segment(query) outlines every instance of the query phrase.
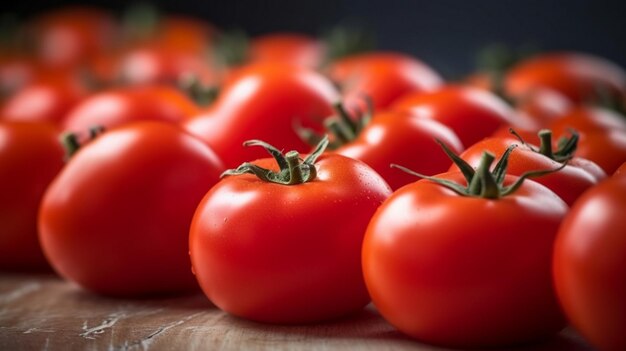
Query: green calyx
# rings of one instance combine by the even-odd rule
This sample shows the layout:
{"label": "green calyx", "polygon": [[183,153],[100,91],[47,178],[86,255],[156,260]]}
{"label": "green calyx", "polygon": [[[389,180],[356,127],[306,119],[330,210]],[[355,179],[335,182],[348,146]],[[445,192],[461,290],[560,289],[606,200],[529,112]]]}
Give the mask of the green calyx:
{"label": "green calyx", "polygon": [[285,185],[290,185],[301,184],[312,181],[316,178],[317,172],[315,165],[316,160],[326,149],[328,145],[328,138],[324,137],[318,144],[312,153],[302,160],[298,152],[294,150],[290,151],[285,154],[273,146],[260,140],[251,140],[244,142],[244,146],[262,146],[275,159],[279,167],[279,171],[273,171],[248,162],[242,164],[235,169],[226,170],[220,177],[239,175],[247,173],[256,175],[259,179],[268,182]]}
{"label": "green calyx", "polygon": [[207,106],[216,100],[219,93],[219,88],[213,86],[209,86],[205,85],[200,81],[196,75],[192,74],[185,74],[180,77],[178,84],[180,89],[182,89],[197,105],[202,106]]}
{"label": "green calyx", "polygon": [[[65,150],[65,154],[64,158],[66,162],[85,144],[79,141],[79,137],[77,133],[71,132],[65,132],[60,137],[60,141],[62,145]],[[102,134],[106,129],[102,126],[94,126],[88,129],[88,141],[94,140],[98,135]]]}
{"label": "green calyx", "polygon": [[157,32],[161,16],[158,9],[152,4],[148,2],[138,2],[128,6],[124,12],[122,20],[122,27],[127,37],[133,40],[142,40],[152,37],[156,31]]}
{"label": "green calyx", "polygon": [[366,25],[355,20],[350,20],[335,26],[324,32],[322,36],[327,48],[325,63],[327,64],[340,58],[360,53],[374,50],[376,46],[376,42],[374,33],[368,29]]}
{"label": "green calyx", "polygon": [[[334,107],[336,114],[325,119],[324,126],[326,132],[332,136],[332,141],[329,142],[328,149],[334,150],[356,139],[360,133],[370,122],[373,114],[373,102],[367,97],[363,97],[368,109],[363,112],[360,111],[356,114],[360,117],[353,117],[345,109],[341,102],[334,103]],[[296,122],[294,129],[301,139],[310,145],[317,145],[320,141],[326,137],[325,134],[319,134],[314,130],[302,126]]]}
{"label": "green calyx", "polygon": [[486,198],[487,199],[497,199],[514,193],[522,184],[525,179],[533,177],[537,177],[557,171],[564,167],[566,163],[555,169],[530,171],[524,173],[511,185],[505,186],[504,183],[508,162],[510,155],[517,146],[516,144],[509,146],[496,164],[492,171],[490,171],[491,165],[495,160],[495,156],[488,151],[484,151],[478,166],[475,170],[464,160],[454,153],[441,141],[437,140],[444,151],[458,167],[466,180],[467,186],[448,180],[420,174],[398,165],[392,163],[391,167],[398,168],[408,173],[424,179],[427,179],[443,186],[463,196]]}
{"label": "green calyx", "polygon": [[222,66],[227,67],[239,66],[245,63],[248,59],[248,55],[250,43],[250,40],[247,34],[242,29],[235,29],[223,32],[216,38],[213,51],[216,59]]}
{"label": "green calyx", "polygon": [[540,140],[540,145],[538,149],[526,143],[520,135],[511,128],[508,131],[515,136],[521,143],[533,151],[541,154],[557,162],[562,163],[569,161],[574,156],[579,140],[579,134],[574,129],[570,129],[571,137],[564,137],[560,138],[557,144],[557,150],[553,150],[552,145],[552,131],[547,129],[543,129],[538,132],[538,136]]}

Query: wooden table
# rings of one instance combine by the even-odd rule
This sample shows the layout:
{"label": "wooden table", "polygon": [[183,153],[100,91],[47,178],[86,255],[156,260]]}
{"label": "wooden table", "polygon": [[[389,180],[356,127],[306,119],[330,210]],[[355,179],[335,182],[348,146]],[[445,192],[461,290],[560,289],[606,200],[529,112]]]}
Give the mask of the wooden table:
{"label": "wooden table", "polygon": [[[381,318],[371,305],[356,315],[342,320],[320,324],[301,326],[281,326],[256,323],[233,317],[217,309],[203,295],[160,299],[124,300],[101,297],[89,293],[52,275],[14,275],[0,274],[0,350],[241,350],[398,350],[431,351],[444,349],[423,344],[403,336]],[[515,349],[520,351],[539,350],[555,350],[572,351],[591,350],[574,331],[567,329],[553,339],[542,345]]]}

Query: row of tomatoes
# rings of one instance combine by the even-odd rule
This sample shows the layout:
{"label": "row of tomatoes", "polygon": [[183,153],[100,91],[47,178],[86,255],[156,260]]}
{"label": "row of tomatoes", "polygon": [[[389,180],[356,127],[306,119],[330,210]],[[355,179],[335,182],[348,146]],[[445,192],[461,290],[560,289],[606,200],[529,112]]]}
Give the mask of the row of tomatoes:
{"label": "row of tomatoes", "polygon": [[[402,331],[425,342],[465,347],[526,343],[551,336],[564,326],[563,308],[569,319],[596,347],[619,350],[626,344],[620,326],[624,326],[624,236],[626,121],[619,113],[589,104],[600,100],[623,101],[626,76],[618,66],[599,58],[575,53],[545,54],[524,61],[490,81],[475,75],[468,84],[446,84],[435,71],[415,58],[400,53],[370,52],[331,61],[322,67],[291,58],[298,46],[274,51],[272,62],[250,62],[223,70],[219,96],[207,107],[199,107],[164,79],[108,88],[78,98],[53,114],[42,113],[61,99],[47,93],[31,93],[45,81],[52,91],[63,85],[49,82],[74,81],[73,74],[57,73],[69,79],[37,81],[13,92],[3,103],[0,128],[0,226],[0,265],[3,270],[36,269],[50,265],[63,277],[99,294],[129,296],[190,291],[200,287],[217,306],[236,315],[264,322],[301,323],[334,318],[360,309],[372,299],[383,316]],[[551,171],[546,175],[521,182],[525,172]],[[488,90],[497,88],[515,107]],[[57,141],[59,131],[64,131],[65,151]],[[273,158],[248,162],[268,155]]]}

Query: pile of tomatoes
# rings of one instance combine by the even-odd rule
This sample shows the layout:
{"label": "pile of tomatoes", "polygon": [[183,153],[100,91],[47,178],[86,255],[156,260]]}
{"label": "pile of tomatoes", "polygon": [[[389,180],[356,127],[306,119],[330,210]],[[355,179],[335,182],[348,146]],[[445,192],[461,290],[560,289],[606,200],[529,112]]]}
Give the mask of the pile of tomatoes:
{"label": "pile of tomatoes", "polygon": [[398,52],[352,52],[359,40],[329,40],[292,33],[276,33],[250,38],[239,32],[223,32],[204,22],[184,17],[162,16],[147,8],[133,8],[122,22],[95,8],[70,8],[49,12],[19,25],[0,53],[0,271],[49,271],[93,292],[122,298],[201,291],[218,307],[240,317],[268,323],[310,323],[346,316],[373,302],[380,314],[402,332],[423,342],[454,347],[498,347],[544,341],[570,323],[600,350],[626,350],[626,122],[626,72],[616,64],[595,56],[574,52],[540,53],[502,66],[475,72],[462,81],[446,82],[434,69],[414,57]]}

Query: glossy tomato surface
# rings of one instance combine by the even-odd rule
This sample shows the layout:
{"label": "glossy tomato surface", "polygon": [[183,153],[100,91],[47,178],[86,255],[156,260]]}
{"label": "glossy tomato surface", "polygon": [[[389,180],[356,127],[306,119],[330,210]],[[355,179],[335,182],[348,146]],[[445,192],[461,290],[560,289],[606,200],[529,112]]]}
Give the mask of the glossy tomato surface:
{"label": "glossy tomato surface", "polygon": [[56,271],[63,277],[97,293],[118,296],[136,296],[189,291],[197,288],[188,257],[188,229],[196,206],[211,186],[216,183],[222,170],[221,162],[205,144],[171,124],[155,122],[139,122],[106,132],[80,149],[46,191],[39,215],[40,240],[45,254]]}
{"label": "glossy tomato surface", "polygon": [[[238,316],[258,321],[274,323],[307,323],[339,317],[359,310],[370,301],[363,280],[360,261],[362,239],[368,222],[375,210],[391,192],[385,181],[370,168],[361,162],[336,154],[321,155],[316,165],[317,177],[309,182],[296,185],[284,185],[265,182],[249,174],[225,177],[202,199],[192,223],[190,237],[191,258],[196,276],[206,296],[221,309]],[[254,162],[259,165],[276,169],[274,160],[265,159]]]}
{"label": "glossy tomato surface", "polygon": [[483,138],[488,136],[501,126],[507,124],[516,125],[514,111],[502,100],[493,94],[480,89],[460,86],[447,86],[432,92],[426,93],[409,94],[402,97],[393,104],[392,109],[396,111],[405,111],[421,118],[433,119],[451,128],[458,136],[464,145],[469,146]]}
{"label": "glossy tomato surface", "polygon": [[573,326],[594,346],[603,351],[617,351],[626,349],[626,335],[623,330],[626,323],[626,281],[626,231],[626,178],[614,177],[589,190],[579,200],[573,207],[561,225],[555,246],[554,265],[554,278],[559,299],[565,312]]}
{"label": "glossy tomato surface", "polygon": [[63,166],[64,151],[57,139],[58,131],[52,125],[32,123],[2,122],[0,126],[0,262],[0,271],[24,271],[49,270],[49,266],[40,248],[37,232],[37,215],[40,202],[46,188]]}
{"label": "glossy tomato surface", "polygon": [[337,149],[337,153],[363,161],[381,175],[394,190],[417,180],[416,177],[400,170],[389,166],[393,163],[406,167],[416,172],[428,175],[433,175],[446,171],[452,162],[442,150],[436,140],[443,142],[455,153],[460,153],[464,149],[462,143],[453,131],[437,121],[419,118],[406,113],[392,112],[384,112],[375,115],[371,122],[363,129],[355,140]]}
{"label": "glossy tomato surface", "polygon": [[340,100],[338,93],[329,80],[316,72],[298,67],[280,64],[259,64],[248,66],[239,71],[236,79],[224,87],[217,100],[207,112],[186,122],[185,127],[188,131],[208,143],[224,161],[227,167],[233,168],[248,160],[266,157],[265,151],[260,148],[248,150],[242,147],[244,140],[259,139],[274,145],[282,145],[287,150],[308,151],[310,147],[296,134],[293,126],[297,123],[321,131],[321,120],[333,113],[332,104]]}
{"label": "glossy tomato surface", "polygon": [[[567,211],[567,205],[550,190],[532,181],[525,181],[516,193],[495,200],[461,196],[449,189],[428,180],[420,180],[396,191],[379,209],[370,222],[364,241],[362,260],[365,280],[373,301],[383,317],[405,334],[427,343],[463,348],[500,347],[535,341],[549,337],[565,326],[552,284],[551,266],[553,243],[560,222]],[[437,176],[465,185],[464,177],[456,171]],[[508,175],[504,184],[510,184],[515,178]]]}

